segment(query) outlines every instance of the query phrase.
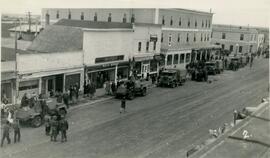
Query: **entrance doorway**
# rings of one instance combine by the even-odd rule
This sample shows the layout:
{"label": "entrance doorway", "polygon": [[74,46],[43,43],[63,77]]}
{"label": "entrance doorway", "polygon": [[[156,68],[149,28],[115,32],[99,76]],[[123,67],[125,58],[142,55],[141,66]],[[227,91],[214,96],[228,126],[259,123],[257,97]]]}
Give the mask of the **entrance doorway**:
{"label": "entrance doorway", "polygon": [[147,78],[147,77],[150,72],[150,63],[149,62],[147,63],[143,63],[142,66],[142,77],[143,79]]}

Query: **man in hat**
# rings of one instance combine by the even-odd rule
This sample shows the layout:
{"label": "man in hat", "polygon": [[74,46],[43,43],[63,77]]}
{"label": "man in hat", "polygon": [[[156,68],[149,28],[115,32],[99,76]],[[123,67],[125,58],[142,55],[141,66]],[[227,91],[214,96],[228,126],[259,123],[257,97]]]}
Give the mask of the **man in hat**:
{"label": "man in hat", "polygon": [[51,141],[55,141],[56,143],[58,132],[58,128],[59,124],[57,120],[57,116],[53,116],[51,122],[50,121],[51,131]]}
{"label": "man in hat", "polygon": [[10,129],[10,125],[9,121],[6,121],[6,123],[3,128],[3,133],[1,141],[1,147],[3,147],[4,140],[7,139],[9,145],[11,141],[9,135]]}
{"label": "man in hat", "polygon": [[61,119],[59,123],[59,124],[61,135],[61,142],[67,141],[66,131],[67,131],[69,127],[68,122],[63,115],[62,117],[61,115]]}
{"label": "man in hat", "polygon": [[14,143],[18,142],[16,141],[20,142],[21,133],[20,132],[20,128],[19,121],[17,118],[14,122],[13,126],[14,132]]}

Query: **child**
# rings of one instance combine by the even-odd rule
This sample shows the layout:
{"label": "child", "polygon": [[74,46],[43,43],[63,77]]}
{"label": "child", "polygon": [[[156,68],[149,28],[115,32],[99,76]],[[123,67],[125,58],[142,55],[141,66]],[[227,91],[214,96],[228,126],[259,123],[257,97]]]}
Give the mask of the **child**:
{"label": "child", "polygon": [[126,108],[126,100],[124,96],[121,101],[121,103],[120,114],[127,111],[125,110]]}

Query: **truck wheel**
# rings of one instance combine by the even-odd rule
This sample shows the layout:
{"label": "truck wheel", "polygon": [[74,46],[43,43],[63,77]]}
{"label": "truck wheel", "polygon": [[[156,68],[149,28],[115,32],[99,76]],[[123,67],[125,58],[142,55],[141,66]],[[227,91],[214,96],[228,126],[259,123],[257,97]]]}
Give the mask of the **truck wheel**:
{"label": "truck wheel", "polygon": [[35,116],[32,120],[31,125],[32,123],[32,126],[36,128],[42,125],[42,120],[41,116]]}
{"label": "truck wheel", "polygon": [[65,116],[67,113],[68,112],[64,109],[60,109],[59,112],[59,113],[61,116]]}
{"label": "truck wheel", "polygon": [[146,92],[146,88],[143,88],[142,92],[142,96],[146,96],[147,90]]}

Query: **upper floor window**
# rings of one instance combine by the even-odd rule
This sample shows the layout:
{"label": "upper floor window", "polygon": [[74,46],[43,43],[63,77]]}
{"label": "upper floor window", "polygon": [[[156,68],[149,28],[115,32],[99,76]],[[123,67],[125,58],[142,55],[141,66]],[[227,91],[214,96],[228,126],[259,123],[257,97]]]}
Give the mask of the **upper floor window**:
{"label": "upper floor window", "polygon": [[141,42],[138,42],[138,50],[140,53],[141,49]]}
{"label": "upper floor window", "polygon": [[173,24],[173,19],[171,15],[170,25],[172,26]]}
{"label": "upper floor window", "polygon": [[207,27],[208,26],[207,19],[206,22],[205,27]]}
{"label": "upper floor window", "polygon": [[153,45],[153,49],[155,52],[156,48],[156,43],[158,42],[154,41]]}
{"label": "upper floor window", "polygon": [[57,10],[56,18],[59,19],[59,11]]}
{"label": "upper floor window", "polygon": [[181,16],[179,19],[179,26],[181,26]]}
{"label": "upper floor window", "polygon": [[97,13],[95,11],[94,20],[95,21],[97,21]]}
{"label": "upper floor window", "polygon": [[195,43],[196,41],[196,34],[194,34],[194,39],[193,39]]}
{"label": "upper floor window", "polygon": [[163,15],[162,20],[162,25],[165,25],[165,17]]}
{"label": "upper floor window", "polygon": [[211,32],[211,38],[213,38],[213,32]]}
{"label": "upper floor window", "polygon": [[203,34],[201,32],[201,41],[203,41]]}
{"label": "upper floor window", "polygon": [[222,39],[226,39],[226,34],[224,33],[222,33]]}
{"label": "upper floor window", "polygon": [[233,45],[230,45],[230,50],[232,53],[233,49]]}
{"label": "upper floor window", "polygon": [[207,41],[209,41],[210,40],[209,35],[208,33],[207,35]]}
{"label": "upper floor window", "polygon": [[161,42],[163,42],[163,32],[161,35]]}
{"label": "upper floor window", "polygon": [[81,20],[84,20],[84,12],[82,12],[81,15]]}
{"label": "upper floor window", "polygon": [[168,45],[171,46],[172,39],[172,35],[170,34],[168,38]]}
{"label": "upper floor window", "polygon": [[187,24],[189,28],[190,26],[190,19],[188,19],[188,24]]}
{"label": "upper floor window", "polygon": [[71,11],[69,9],[68,18],[69,19],[71,19]]}
{"label": "upper floor window", "polygon": [[180,41],[180,34],[178,32],[178,39],[177,40],[179,44]]}
{"label": "upper floor window", "polygon": [[206,34],[204,34],[204,41],[206,41]]}
{"label": "upper floor window", "polygon": [[124,14],[123,21],[123,23],[126,23],[126,14]]}
{"label": "upper floor window", "polygon": [[186,42],[189,42],[189,34],[187,32]]}
{"label": "upper floor window", "polygon": [[243,52],[242,51],[242,48],[244,47],[240,46],[239,47],[239,53]]}
{"label": "upper floor window", "polygon": [[112,19],[111,14],[112,13],[109,13],[108,20],[108,22],[111,22]]}
{"label": "upper floor window", "polygon": [[204,21],[202,19],[202,27],[204,27]]}
{"label": "upper floor window", "polygon": [[136,15],[132,14],[131,21],[131,23],[134,23],[135,21],[135,16]]}
{"label": "upper floor window", "polygon": [[149,42],[147,40],[146,45],[146,51],[149,51]]}
{"label": "upper floor window", "polygon": [[240,36],[240,40],[244,40],[244,34],[241,34]]}
{"label": "upper floor window", "polygon": [[195,27],[197,27],[197,20],[195,20]]}
{"label": "upper floor window", "polygon": [[225,47],[225,45],[224,44],[221,45],[222,47],[223,50]]}
{"label": "upper floor window", "polygon": [[211,23],[210,19],[208,23],[208,28],[210,28],[211,24]]}

